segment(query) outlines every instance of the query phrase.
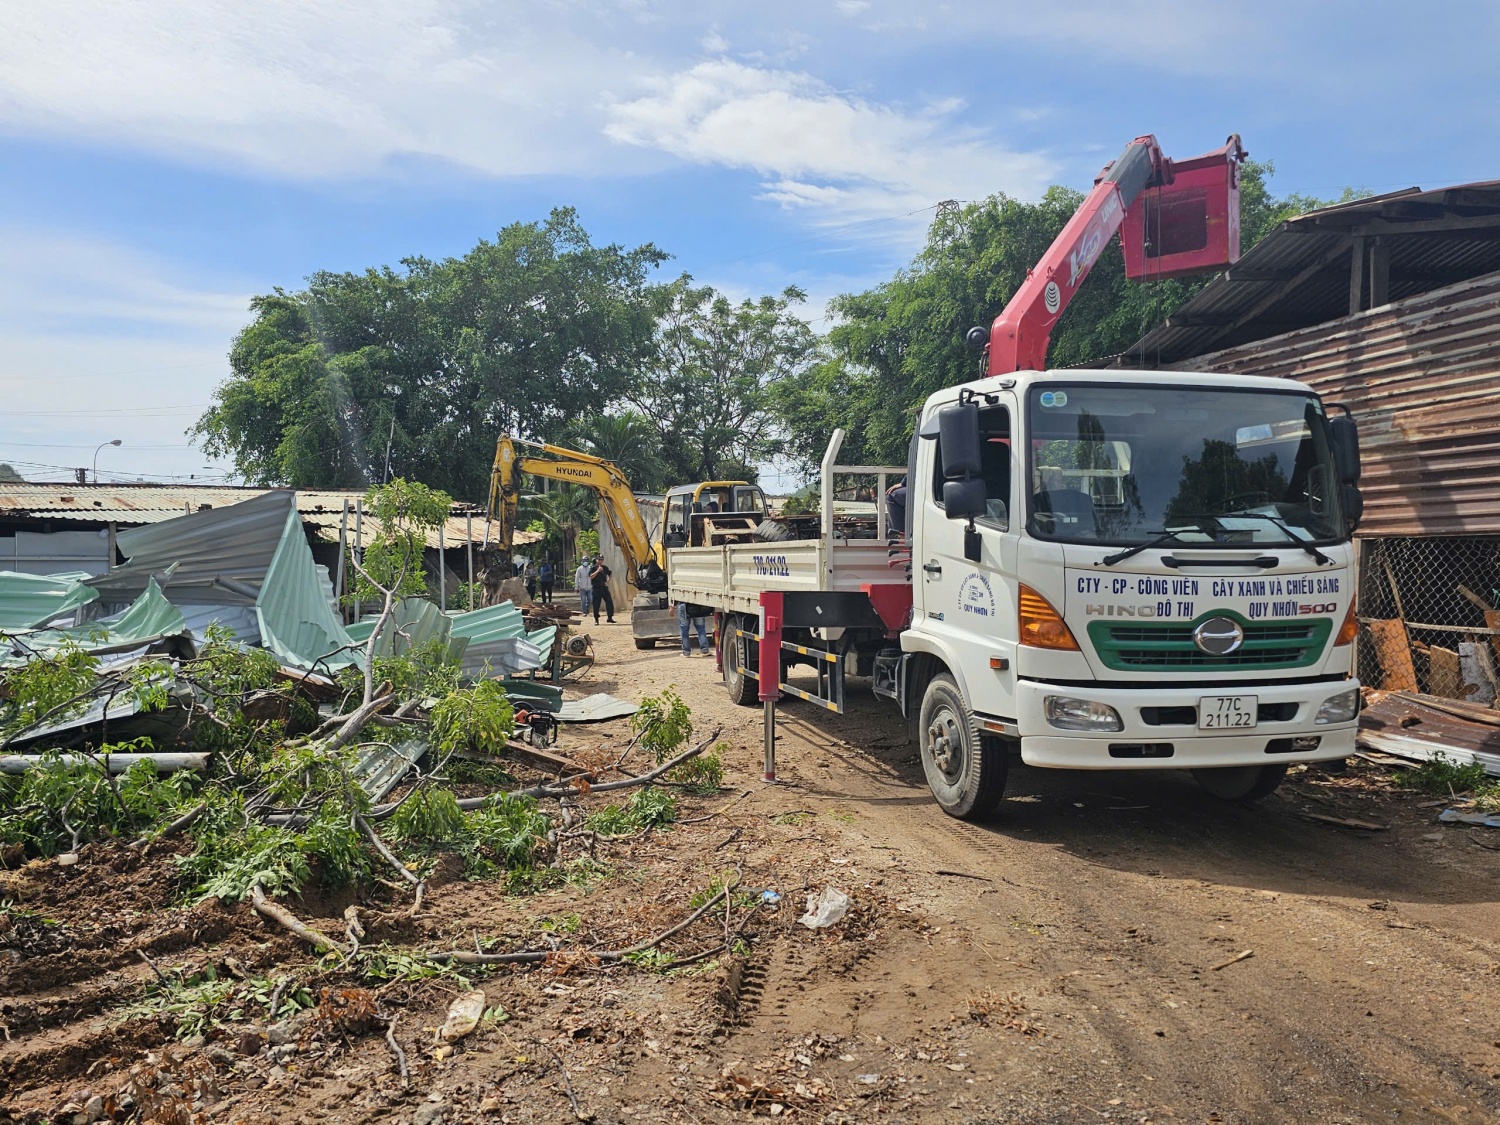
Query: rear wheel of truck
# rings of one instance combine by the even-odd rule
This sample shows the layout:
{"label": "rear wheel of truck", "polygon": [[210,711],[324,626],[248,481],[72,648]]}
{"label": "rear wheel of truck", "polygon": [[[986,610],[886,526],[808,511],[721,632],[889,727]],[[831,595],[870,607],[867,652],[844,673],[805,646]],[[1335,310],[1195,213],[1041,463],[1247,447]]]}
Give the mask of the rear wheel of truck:
{"label": "rear wheel of truck", "polygon": [[[730,614],[725,620],[720,639],[722,648],[721,661],[726,689],[731,700],[738,705],[751,706],[758,702],[758,681],[744,674],[741,659],[746,654],[750,643],[742,642],[735,634],[737,629],[742,627],[740,617]],[[750,655],[749,660],[753,670],[754,658]]]}
{"label": "rear wheel of truck", "polygon": [[943,812],[960,819],[976,819],[991,813],[1003,796],[1009,762],[1003,746],[982,737],[954,679],[944,672],[934,677],[926,688],[920,709],[918,728],[921,762],[930,787]]}
{"label": "rear wheel of truck", "polygon": [[1287,765],[1274,765],[1193,769],[1192,773],[1198,784],[1213,797],[1226,801],[1245,801],[1258,800],[1271,794],[1280,784],[1287,772]]}

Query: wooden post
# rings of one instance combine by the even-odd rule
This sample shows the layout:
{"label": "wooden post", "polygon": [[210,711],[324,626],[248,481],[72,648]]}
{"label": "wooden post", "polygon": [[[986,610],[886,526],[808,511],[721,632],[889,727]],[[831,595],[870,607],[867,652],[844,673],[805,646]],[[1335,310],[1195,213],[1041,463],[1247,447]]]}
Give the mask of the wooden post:
{"label": "wooden post", "polygon": [[1390,243],[1386,238],[1378,236],[1373,240],[1370,253],[1370,293],[1369,308],[1376,308],[1389,302]]}
{"label": "wooden post", "polygon": [[345,580],[347,539],[349,506],[348,497],[342,499],[337,564],[337,571],[334,581],[334,586],[340,621],[347,621],[347,615],[343,602]]}
{"label": "wooden post", "polygon": [[[355,541],[354,556],[359,565],[363,566],[362,539],[362,528],[363,512],[362,497],[357,497],[355,503]],[[361,621],[362,602],[357,598],[354,605],[354,622]]]}
{"label": "wooden post", "polygon": [[445,556],[447,515],[439,527],[438,567],[440,611],[446,611],[446,567]]}
{"label": "wooden post", "polygon": [[1352,238],[1352,249],[1349,294],[1349,315],[1353,315],[1361,311],[1363,307],[1364,271],[1366,246],[1365,236],[1357,235]]}
{"label": "wooden post", "polygon": [[472,512],[466,512],[466,537],[468,605],[470,610],[475,609],[474,582],[472,530]]}

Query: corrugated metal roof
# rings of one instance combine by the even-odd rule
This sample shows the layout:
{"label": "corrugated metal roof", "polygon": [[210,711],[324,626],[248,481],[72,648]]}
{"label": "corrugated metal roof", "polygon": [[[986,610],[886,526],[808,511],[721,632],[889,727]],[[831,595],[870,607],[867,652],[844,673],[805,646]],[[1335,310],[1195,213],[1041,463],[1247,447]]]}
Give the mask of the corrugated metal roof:
{"label": "corrugated metal roof", "polygon": [[1350,317],[1235,348],[1181,360],[1176,369],[1296,378],[1312,386],[1327,401],[1347,404],[1359,422],[1364,470],[1360,486],[1366,502],[1361,536],[1500,534],[1500,271]]}
{"label": "corrugated metal roof", "polygon": [[[0,517],[30,516],[100,525],[112,522],[132,526],[163,522],[188,513],[225,507],[274,492],[292,492],[288,489],[178,485],[78,484],[0,482]],[[336,543],[345,502],[349,507],[348,527],[352,543],[355,502],[366,496],[365,490],[296,490],[297,509],[304,525],[313,527],[320,539]],[[447,521],[441,535],[436,530],[427,536],[428,547],[457,546],[471,541],[484,542],[486,523],[482,510],[471,509],[472,519],[464,513],[465,505],[455,504],[455,512]],[[365,542],[380,526],[372,516],[363,515]],[[542,536],[529,532],[516,532],[516,544],[536,542]]]}
{"label": "corrugated metal roof", "polygon": [[1387,301],[1399,301],[1500,269],[1500,180],[1429,191],[1414,188],[1326,208],[1287,220],[1156,328],[1118,358],[1119,365],[1133,367],[1177,366],[1190,357],[1254,342],[1349,315],[1353,250],[1361,238],[1367,248],[1379,241],[1390,262]]}

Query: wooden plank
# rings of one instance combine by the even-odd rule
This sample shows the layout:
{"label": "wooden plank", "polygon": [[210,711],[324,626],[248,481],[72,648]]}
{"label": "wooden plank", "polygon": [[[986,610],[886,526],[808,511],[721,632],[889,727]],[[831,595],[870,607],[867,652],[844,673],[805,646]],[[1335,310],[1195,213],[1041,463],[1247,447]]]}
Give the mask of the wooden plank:
{"label": "wooden plank", "polygon": [[1428,687],[1429,694],[1451,699],[1465,699],[1467,695],[1467,688],[1462,678],[1460,657],[1457,652],[1437,645],[1431,645],[1428,651],[1429,662]]}
{"label": "wooden plank", "polygon": [[[1485,610],[1484,615],[1486,627],[1495,630],[1500,630],[1500,610]],[[1497,656],[1500,656],[1500,633],[1492,633],[1490,637],[1491,643]]]}
{"label": "wooden plank", "polygon": [[1493,608],[1486,599],[1463,584],[1458,584],[1456,589],[1459,594],[1474,604],[1484,612],[1494,612]]}
{"label": "wooden plank", "polygon": [[1411,655],[1409,639],[1403,622],[1398,619],[1380,620],[1369,621],[1367,625],[1375,644],[1377,657],[1382,669],[1381,689],[1388,691],[1416,692],[1418,688],[1415,670]]}
{"label": "wooden plank", "polygon": [[1412,692],[1401,692],[1399,696],[1402,700],[1432,709],[1459,718],[1486,725],[1500,727],[1500,711],[1454,700],[1447,700]]}

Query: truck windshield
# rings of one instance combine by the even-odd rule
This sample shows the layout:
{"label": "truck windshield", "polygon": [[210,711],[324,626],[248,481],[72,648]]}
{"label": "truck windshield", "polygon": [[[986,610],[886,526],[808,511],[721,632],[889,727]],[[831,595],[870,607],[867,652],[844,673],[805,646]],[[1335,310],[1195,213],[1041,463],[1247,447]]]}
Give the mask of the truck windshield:
{"label": "truck windshield", "polygon": [[1320,401],[1305,393],[1137,385],[1051,384],[1032,388],[1028,400],[1029,472],[1028,531],[1038,538],[1117,546],[1140,544],[1174,531],[1170,543],[1196,546],[1336,542],[1346,536],[1338,501],[1338,487]]}

